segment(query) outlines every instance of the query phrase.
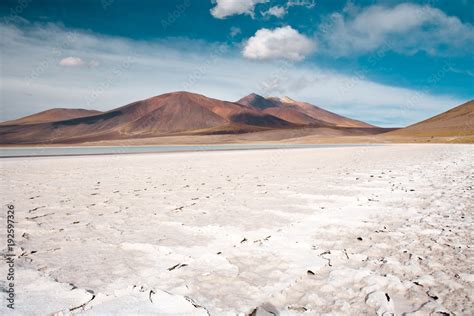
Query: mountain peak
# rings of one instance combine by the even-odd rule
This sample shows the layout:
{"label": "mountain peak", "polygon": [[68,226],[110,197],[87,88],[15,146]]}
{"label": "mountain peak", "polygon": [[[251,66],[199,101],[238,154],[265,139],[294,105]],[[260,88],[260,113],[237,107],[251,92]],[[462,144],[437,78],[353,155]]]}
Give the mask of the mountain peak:
{"label": "mountain peak", "polygon": [[271,107],[274,107],[275,105],[272,101],[265,98],[255,93],[252,93],[248,95],[237,101],[237,103],[252,107],[254,107],[258,109],[263,109]]}
{"label": "mountain peak", "polygon": [[248,99],[246,100],[253,99],[266,99],[262,96],[252,92],[248,95],[240,99],[241,100],[243,100]]}
{"label": "mountain peak", "polygon": [[280,98],[281,101],[287,103],[292,103],[296,102],[296,101],[287,96],[283,96],[285,97]]}

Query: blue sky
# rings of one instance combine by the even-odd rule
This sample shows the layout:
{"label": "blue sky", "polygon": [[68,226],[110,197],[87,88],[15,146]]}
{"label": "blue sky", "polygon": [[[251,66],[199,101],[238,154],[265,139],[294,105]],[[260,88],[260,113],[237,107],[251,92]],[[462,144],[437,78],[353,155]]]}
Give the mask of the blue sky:
{"label": "blue sky", "polygon": [[169,91],[187,90],[232,101],[252,92],[268,95],[287,95],[294,99],[310,102],[341,114],[383,126],[403,126],[439,113],[474,97],[474,66],[472,52],[474,48],[474,2],[466,0],[388,1],[281,0],[199,1],[186,0],[152,1],[111,0],[85,1],[16,0],[0,2],[2,73],[1,97],[2,105],[1,119],[8,119],[55,107],[91,108],[105,110]]}

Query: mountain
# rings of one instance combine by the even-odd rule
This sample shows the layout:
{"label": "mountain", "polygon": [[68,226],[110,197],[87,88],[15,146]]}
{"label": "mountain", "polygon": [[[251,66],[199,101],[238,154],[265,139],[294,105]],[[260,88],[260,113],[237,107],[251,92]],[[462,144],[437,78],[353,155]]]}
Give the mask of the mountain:
{"label": "mountain", "polygon": [[392,135],[405,136],[429,136],[427,137],[434,136],[446,137],[453,136],[465,136],[474,135],[474,99],[461,105],[428,119],[404,128],[384,134],[388,136]]}
{"label": "mountain", "polygon": [[267,108],[271,108],[277,106],[275,102],[272,101],[254,93],[252,93],[237,101],[237,103],[263,110]]}
{"label": "mountain", "polygon": [[0,124],[1,125],[21,125],[42,123],[58,121],[96,115],[103,112],[92,110],[78,109],[55,108],[48,110],[44,111],[31,115],[15,120],[4,122]]}
{"label": "mountain", "polygon": [[202,95],[186,92],[175,92],[161,95],[129,104],[109,111],[90,116],[86,116],[63,120],[45,121],[26,125],[17,123],[22,122],[27,118],[3,123],[0,127],[0,143],[70,143],[97,140],[104,140],[149,137],[190,132],[196,133],[200,132],[205,133],[209,128],[211,133],[239,133],[256,131],[261,129],[290,128],[296,125],[251,107],[240,104],[209,98]]}
{"label": "mountain", "polygon": [[314,105],[308,103],[295,101],[288,97],[279,98],[273,97],[264,98],[255,94],[250,94],[236,102],[261,109],[266,113],[267,113],[293,123],[313,126],[318,127],[350,127],[373,128],[375,126],[359,121],[351,119],[345,117],[323,109]]}
{"label": "mountain", "polygon": [[230,102],[209,98],[203,95],[187,92],[172,92],[136,102],[105,112],[82,110],[55,109],[43,112],[20,119],[0,124],[0,143],[7,144],[62,143],[76,143],[107,140],[117,140],[177,135],[191,135],[232,134],[281,129],[291,129],[307,127],[316,127],[343,128],[352,127],[373,128],[369,124],[349,119],[303,102],[298,102],[285,98],[264,98],[255,94],[250,95],[236,102]]}

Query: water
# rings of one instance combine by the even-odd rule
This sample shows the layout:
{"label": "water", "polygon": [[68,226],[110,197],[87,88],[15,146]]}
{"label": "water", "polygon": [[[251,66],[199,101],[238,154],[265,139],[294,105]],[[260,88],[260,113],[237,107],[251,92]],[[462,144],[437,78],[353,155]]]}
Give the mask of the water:
{"label": "water", "polygon": [[126,146],[86,147],[34,147],[0,148],[0,158],[15,157],[50,156],[90,155],[109,155],[139,153],[158,153],[175,152],[198,151],[244,150],[275,149],[317,148],[352,147],[367,146],[369,145],[351,144],[263,144],[228,144],[224,145],[178,145],[146,146]]}

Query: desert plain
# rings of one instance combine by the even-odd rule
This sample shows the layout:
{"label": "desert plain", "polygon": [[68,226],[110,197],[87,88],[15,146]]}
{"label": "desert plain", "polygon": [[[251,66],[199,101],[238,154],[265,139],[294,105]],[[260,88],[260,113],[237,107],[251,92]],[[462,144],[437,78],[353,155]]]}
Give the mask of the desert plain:
{"label": "desert plain", "polygon": [[[0,160],[2,199],[2,205],[15,204],[15,265],[15,315],[115,315],[119,314],[228,315],[359,315],[364,314],[449,315],[472,315],[474,311],[474,268],[472,218],[474,206],[474,147],[470,145],[422,144],[398,144],[349,147],[118,155],[61,157],[7,158]],[[7,266],[1,264],[0,273],[7,274]],[[0,314],[7,313],[6,306],[2,304]],[[6,221],[6,212],[1,212],[1,220]]]}

